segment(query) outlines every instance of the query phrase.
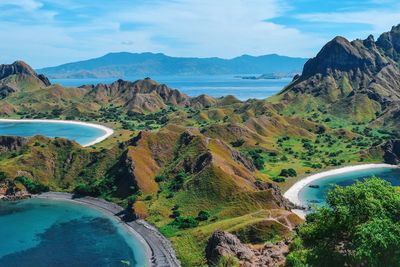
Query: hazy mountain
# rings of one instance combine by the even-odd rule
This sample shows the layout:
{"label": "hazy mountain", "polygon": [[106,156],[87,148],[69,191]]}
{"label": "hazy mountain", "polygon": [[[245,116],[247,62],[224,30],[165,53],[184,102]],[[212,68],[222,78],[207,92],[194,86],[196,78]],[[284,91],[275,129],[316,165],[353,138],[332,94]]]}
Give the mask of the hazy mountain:
{"label": "hazy mountain", "polygon": [[211,58],[184,58],[167,56],[163,54],[143,53],[132,53],[122,52],[120,53],[110,53],[104,56],[93,59],[65,64],[59,66],[40,69],[39,72],[44,74],[51,78],[99,78],[116,77],[121,78],[131,76],[172,75],[206,75],[229,74],[258,74],[278,72],[301,72],[303,66],[307,59],[301,58],[293,58],[274,54],[255,57],[253,56],[245,55],[231,59]]}

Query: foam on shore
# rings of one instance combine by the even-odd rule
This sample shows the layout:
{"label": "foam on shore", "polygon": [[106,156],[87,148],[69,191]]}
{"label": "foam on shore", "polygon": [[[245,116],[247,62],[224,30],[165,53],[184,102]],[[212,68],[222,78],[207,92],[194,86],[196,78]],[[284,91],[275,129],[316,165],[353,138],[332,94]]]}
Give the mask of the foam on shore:
{"label": "foam on shore", "polygon": [[86,147],[91,146],[100,142],[106,139],[111,136],[114,132],[112,129],[102,125],[92,123],[77,121],[62,120],[42,119],[0,119],[0,122],[29,122],[50,123],[59,123],[70,124],[81,125],[99,129],[103,130],[105,133],[101,136],[90,142],[85,144],[82,144],[83,147]]}

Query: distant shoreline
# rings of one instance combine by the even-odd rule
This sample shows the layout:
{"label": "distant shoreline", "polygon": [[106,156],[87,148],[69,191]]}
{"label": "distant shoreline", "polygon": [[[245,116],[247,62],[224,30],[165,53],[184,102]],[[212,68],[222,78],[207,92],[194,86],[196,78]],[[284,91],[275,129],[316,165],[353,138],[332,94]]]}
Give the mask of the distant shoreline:
{"label": "distant shoreline", "polygon": [[100,142],[106,139],[111,136],[114,132],[114,130],[108,127],[98,124],[91,123],[79,121],[64,120],[44,119],[0,119],[0,122],[29,122],[50,123],[59,123],[70,124],[81,125],[99,129],[104,130],[105,134],[88,143],[84,144],[82,144],[82,147],[86,147],[91,146]]}
{"label": "distant shoreline", "polygon": [[[284,197],[296,205],[300,206],[304,206],[304,203],[300,200],[299,195],[300,191],[311,183],[318,180],[323,179],[329,176],[350,172],[362,170],[382,168],[399,168],[399,166],[387,164],[364,164],[360,165],[354,165],[326,171],[320,172],[304,178],[300,180],[293,185],[284,193]],[[304,211],[298,210],[292,210],[299,216],[304,218],[305,216]]]}
{"label": "distant shoreline", "polygon": [[37,195],[32,195],[33,198],[40,199],[56,200],[67,201],[92,208],[102,212],[112,217],[123,225],[129,233],[141,243],[146,254],[146,259],[148,266],[168,266],[175,267],[180,266],[180,262],[177,259],[175,253],[169,240],[166,239],[156,228],[145,221],[140,219],[138,220],[127,222],[122,220],[120,216],[124,209],[118,205],[101,199],[90,197],[74,198],[73,194],[58,192],[48,192]]}

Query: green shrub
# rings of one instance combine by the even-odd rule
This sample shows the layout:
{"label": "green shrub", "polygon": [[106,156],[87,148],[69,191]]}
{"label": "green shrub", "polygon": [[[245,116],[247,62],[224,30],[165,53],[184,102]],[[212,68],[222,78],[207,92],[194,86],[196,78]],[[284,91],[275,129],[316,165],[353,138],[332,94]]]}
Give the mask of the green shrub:
{"label": "green shrub", "polygon": [[29,193],[36,194],[49,191],[49,187],[47,185],[43,185],[43,184],[31,181],[30,179],[24,176],[19,176],[15,178],[15,182],[19,182],[20,183],[26,188]]}
{"label": "green shrub", "polygon": [[202,210],[197,214],[199,215],[195,218],[199,221],[207,221],[210,217],[211,216],[209,212],[204,210]]}
{"label": "green shrub", "polygon": [[132,205],[137,202],[138,198],[136,195],[131,195],[127,198],[128,204],[128,205]]}
{"label": "green shrub", "polygon": [[158,175],[155,177],[155,181],[158,183],[162,182],[166,180],[166,176],[164,175]]}
{"label": "green shrub", "polygon": [[180,217],[175,218],[174,222],[172,224],[179,228],[180,229],[185,229],[197,227],[199,223],[196,219],[190,216],[188,217],[182,217],[178,216]]}
{"label": "green shrub", "polygon": [[290,169],[282,169],[279,175],[279,176],[288,177],[293,177],[297,176],[297,172],[292,168],[288,168]]}
{"label": "green shrub", "polygon": [[245,140],[241,139],[237,139],[239,140],[236,140],[232,142],[231,143],[232,146],[234,147],[238,147],[242,146],[245,142]]}
{"label": "green shrub", "polygon": [[7,178],[7,177],[6,173],[5,173],[1,171],[0,172],[0,182],[2,182],[6,180]]}

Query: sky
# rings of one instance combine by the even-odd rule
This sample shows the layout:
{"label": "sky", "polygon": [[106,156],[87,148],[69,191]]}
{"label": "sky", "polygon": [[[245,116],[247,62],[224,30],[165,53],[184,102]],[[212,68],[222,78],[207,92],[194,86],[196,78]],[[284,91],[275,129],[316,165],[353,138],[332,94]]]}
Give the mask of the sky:
{"label": "sky", "polygon": [[365,38],[371,33],[377,38],[381,33],[400,23],[400,0],[326,0],[322,1],[306,0],[95,0],[0,0],[0,63],[11,63],[16,60],[24,60],[35,68],[47,67],[101,56],[110,52],[152,52],[184,57],[213,57],[232,58],[243,54],[260,55],[276,53],[282,55],[301,57],[313,57],[326,42],[338,35],[351,39]]}

